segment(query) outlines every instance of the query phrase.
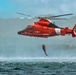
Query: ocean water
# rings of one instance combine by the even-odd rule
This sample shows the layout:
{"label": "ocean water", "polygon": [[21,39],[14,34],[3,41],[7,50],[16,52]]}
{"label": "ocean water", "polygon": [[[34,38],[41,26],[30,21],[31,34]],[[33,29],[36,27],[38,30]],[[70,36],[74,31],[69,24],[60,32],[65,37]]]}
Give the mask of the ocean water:
{"label": "ocean water", "polygon": [[76,62],[47,62],[41,61],[33,62],[35,61],[29,62],[14,62],[10,61],[12,62],[2,61],[0,63],[0,75],[76,75]]}

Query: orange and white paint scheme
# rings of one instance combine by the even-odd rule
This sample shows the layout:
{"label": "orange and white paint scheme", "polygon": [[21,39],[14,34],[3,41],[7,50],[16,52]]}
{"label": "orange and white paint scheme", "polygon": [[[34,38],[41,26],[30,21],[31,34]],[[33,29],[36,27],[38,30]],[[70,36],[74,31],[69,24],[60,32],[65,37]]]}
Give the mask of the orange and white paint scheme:
{"label": "orange and white paint scheme", "polygon": [[50,23],[52,22],[47,19],[43,18],[42,17],[39,21],[32,23],[34,24],[29,25],[23,30],[18,32],[19,35],[29,36],[40,37],[44,37],[45,38],[55,36],[61,35],[64,36],[67,34],[71,34],[73,36],[71,37],[76,37],[76,24],[73,29],[69,29],[68,27],[63,28],[59,27],[56,25],[52,23]]}

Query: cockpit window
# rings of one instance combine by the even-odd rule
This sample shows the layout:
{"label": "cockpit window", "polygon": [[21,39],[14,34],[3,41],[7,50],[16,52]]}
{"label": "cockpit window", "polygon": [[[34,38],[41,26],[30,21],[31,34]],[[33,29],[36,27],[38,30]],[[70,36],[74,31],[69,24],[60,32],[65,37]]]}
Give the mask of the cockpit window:
{"label": "cockpit window", "polygon": [[33,33],[34,29],[34,27],[29,25],[29,26],[26,27],[25,31],[28,33]]}
{"label": "cockpit window", "polygon": [[53,28],[62,28],[60,27],[59,27],[56,25],[52,23],[50,23],[49,26]]}

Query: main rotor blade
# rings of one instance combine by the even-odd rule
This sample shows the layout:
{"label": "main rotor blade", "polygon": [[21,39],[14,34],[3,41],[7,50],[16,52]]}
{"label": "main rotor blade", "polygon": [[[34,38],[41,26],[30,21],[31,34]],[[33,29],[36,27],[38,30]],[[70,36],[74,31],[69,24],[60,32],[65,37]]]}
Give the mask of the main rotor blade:
{"label": "main rotor blade", "polygon": [[54,18],[49,18],[47,19],[54,20],[68,20],[65,18],[58,18],[52,17]]}
{"label": "main rotor blade", "polygon": [[65,16],[74,15],[71,13],[69,14],[65,14],[53,16],[49,16],[50,18],[54,17],[58,17]]}
{"label": "main rotor blade", "polygon": [[[50,19],[56,19],[57,16],[58,17],[66,16],[73,15],[72,13],[68,14],[65,14],[53,16],[48,15],[50,16],[45,15],[43,16],[32,17],[35,19],[39,19],[43,18]],[[57,18],[58,19],[60,18]],[[61,17],[61,19],[62,19],[62,18]],[[63,19],[64,21],[64,18]]]}
{"label": "main rotor blade", "polygon": [[48,15],[50,16],[45,15],[43,16],[44,15],[40,16],[32,17],[33,16],[29,15],[23,13],[17,12],[17,14],[23,15],[29,17],[31,19],[39,19],[44,18],[54,20],[67,20],[64,18],[55,18],[58,17],[66,16],[73,15],[72,13],[59,15],[52,16]]}
{"label": "main rotor blade", "polygon": [[17,14],[18,14],[31,17],[31,15],[28,15],[23,13],[17,12]]}

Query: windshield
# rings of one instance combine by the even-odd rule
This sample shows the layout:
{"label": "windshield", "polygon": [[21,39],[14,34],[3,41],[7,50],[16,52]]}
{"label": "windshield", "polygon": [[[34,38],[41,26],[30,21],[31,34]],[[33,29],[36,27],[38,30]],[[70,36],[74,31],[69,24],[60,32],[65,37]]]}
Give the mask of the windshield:
{"label": "windshield", "polygon": [[61,28],[52,23],[50,23],[49,26],[53,28]]}
{"label": "windshield", "polygon": [[25,31],[28,33],[33,33],[34,27],[29,25],[29,26],[26,27]]}

